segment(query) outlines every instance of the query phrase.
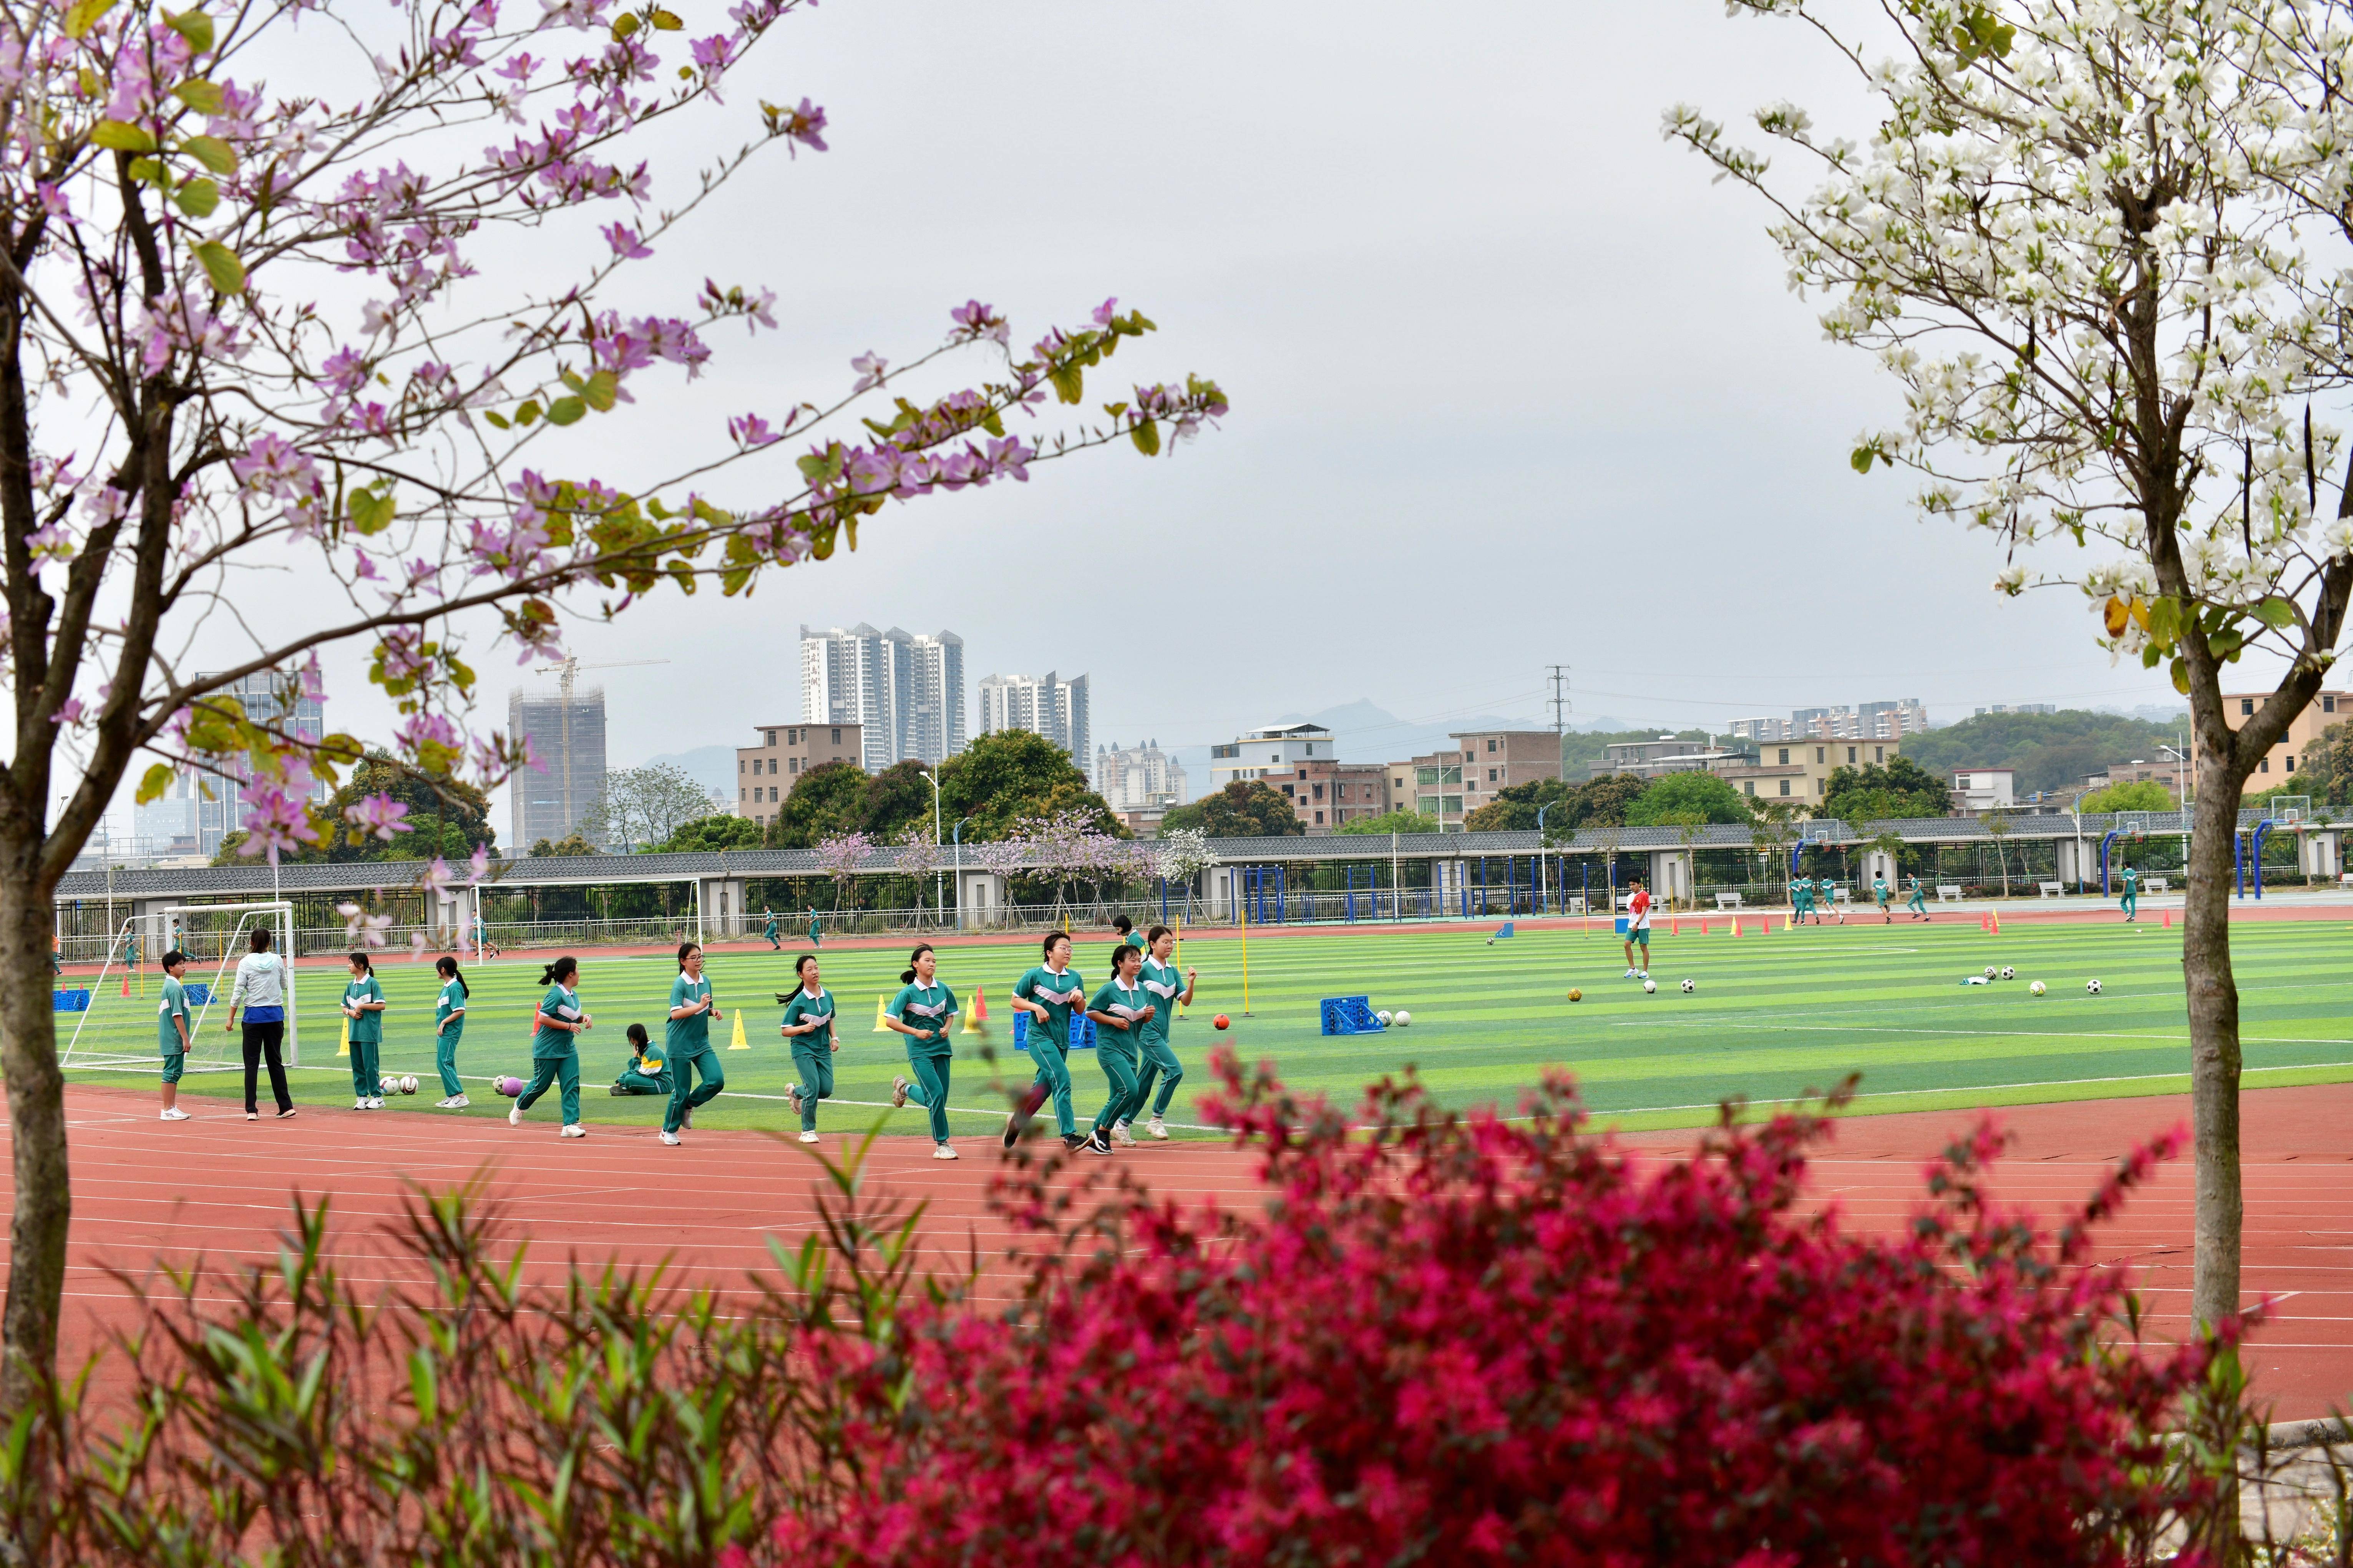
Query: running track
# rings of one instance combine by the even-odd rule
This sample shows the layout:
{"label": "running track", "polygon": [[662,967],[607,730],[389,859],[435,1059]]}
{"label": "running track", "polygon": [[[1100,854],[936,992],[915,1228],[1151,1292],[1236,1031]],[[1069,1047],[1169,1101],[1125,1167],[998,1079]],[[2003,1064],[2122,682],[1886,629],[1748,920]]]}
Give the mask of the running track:
{"label": "running track", "polygon": [[[547,1121],[519,1131],[496,1122],[402,1112],[366,1120],[308,1108],[291,1121],[248,1124],[199,1097],[197,1121],[161,1123],[151,1093],[79,1085],[68,1089],[77,1199],[67,1293],[66,1364],[72,1366],[131,1312],[116,1275],[202,1257],[212,1273],[274,1260],[292,1192],[333,1196],[338,1264],[360,1286],[410,1278],[381,1237],[406,1195],[405,1180],[447,1188],[485,1173],[514,1234],[531,1241],[533,1276],[552,1281],[569,1260],[647,1262],[667,1258],[699,1284],[756,1300],[747,1274],[767,1267],[769,1237],[795,1243],[812,1227],[814,1172],[797,1147],[744,1131],[693,1134],[677,1150],[659,1146],[649,1125],[559,1142]],[[2353,1394],[2353,1154],[2342,1130],[2353,1122],[2353,1084],[2251,1091],[2245,1095],[2248,1291],[2278,1302],[2247,1358],[2277,1420],[2318,1415]],[[2186,1120],[2186,1100],[2149,1098],[2014,1108],[2000,1114],[2019,1141],[1995,1185],[1999,1194],[2053,1216],[2089,1191],[2116,1155],[2136,1140]],[[1921,1192],[1920,1166],[1969,1120],[1959,1112],[1851,1118],[1813,1166],[1814,1191],[1869,1229],[1898,1226]],[[992,1140],[966,1140],[960,1163],[935,1162],[919,1137],[878,1140],[870,1170],[887,1191],[927,1204],[926,1239],[944,1253],[1001,1251],[1008,1236],[982,1205],[996,1151]],[[2103,1257],[2136,1268],[2157,1334],[2186,1329],[2191,1235],[2188,1163],[2168,1165],[2104,1233]],[[1123,1152],[1114,1162],[1164,1193],[1246,1205],[1255,1194],[1250,1160],[1223,1144],[1177,1142]],[[1633,1134],[1628,1142],[1664,1154],[1689,1146],[1689,1131]]]}

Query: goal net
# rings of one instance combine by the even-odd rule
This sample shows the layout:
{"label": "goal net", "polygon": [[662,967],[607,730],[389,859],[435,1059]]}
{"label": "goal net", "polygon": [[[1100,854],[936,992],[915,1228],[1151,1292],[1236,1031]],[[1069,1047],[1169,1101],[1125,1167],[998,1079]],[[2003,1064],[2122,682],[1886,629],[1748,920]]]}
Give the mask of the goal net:
{"label": "goal net", "polygon": [[[189,1005],[190,1047],[184,1067],[189,1073],[242,1069],[241,1039],[225,1028],[238,962],[251,951],[250,937],[258,927],[271,931],[271,951],[285,963],[294,939],[293,907],[288,900],[252,903],[174,906],[128,917],[111,936],[100,972],[94,980],[69,974],[57,981],[58,1033],[68,1037],[59,1060],[68,1068],[154,1073],[161,1059],[163,954],[176,947],[190,960],[181,977]],[[284,1062],[290,1067],[301,1065],[298,1015],[290,963],[286,965]]]}

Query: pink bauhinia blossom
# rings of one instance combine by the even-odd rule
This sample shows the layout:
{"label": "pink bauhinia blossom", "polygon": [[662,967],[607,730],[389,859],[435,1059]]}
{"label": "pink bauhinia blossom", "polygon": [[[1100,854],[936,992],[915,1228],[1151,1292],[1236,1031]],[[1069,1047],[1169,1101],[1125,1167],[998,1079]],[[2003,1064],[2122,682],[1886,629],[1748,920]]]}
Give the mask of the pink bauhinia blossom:
{"label": "pink bauhinia blossom", "polygon": [[409,808],[406,805],[379,792],[346,807],[344,813],[346,819],[367,834],[389,842],[398,834],[412,831],[411,826],[404,821]]}

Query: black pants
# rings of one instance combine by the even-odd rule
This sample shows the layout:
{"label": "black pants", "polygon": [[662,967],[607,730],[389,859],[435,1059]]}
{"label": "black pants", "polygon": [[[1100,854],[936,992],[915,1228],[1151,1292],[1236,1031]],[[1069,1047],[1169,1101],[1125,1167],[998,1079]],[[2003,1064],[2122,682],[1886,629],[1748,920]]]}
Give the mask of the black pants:
{"label": "black pants", "polygon": [[293,1109],[281,1057],[285,1026],[282,1021],[260,1023],[246,1021],[242,1027],[246,1111],[256,1112],[258,1068],[266,1056],[272,1091],[280,1112]]}

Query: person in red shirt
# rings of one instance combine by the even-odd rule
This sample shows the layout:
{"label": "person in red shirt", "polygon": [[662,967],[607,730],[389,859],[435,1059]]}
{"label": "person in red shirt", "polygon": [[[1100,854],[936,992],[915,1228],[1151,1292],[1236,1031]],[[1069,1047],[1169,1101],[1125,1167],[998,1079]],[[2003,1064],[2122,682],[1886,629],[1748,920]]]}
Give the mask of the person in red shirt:
{"label": "person in red shirt", "polygon": [[[1651,921],[1651,900],[1640,878],[1632,879],[1628,910],[1628,929],[1624,945],[1627,963],[1626,978],[1646,978]],[[1637,963],[1635,950],[1638,942],[1641,949],[1641,962]]]}

